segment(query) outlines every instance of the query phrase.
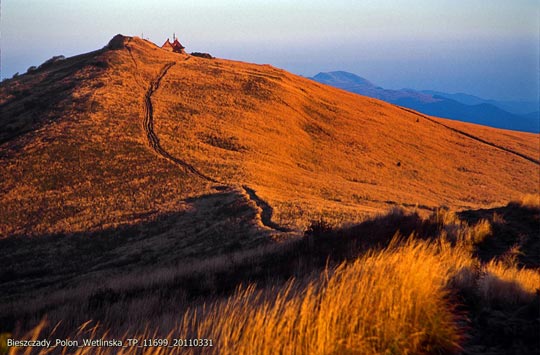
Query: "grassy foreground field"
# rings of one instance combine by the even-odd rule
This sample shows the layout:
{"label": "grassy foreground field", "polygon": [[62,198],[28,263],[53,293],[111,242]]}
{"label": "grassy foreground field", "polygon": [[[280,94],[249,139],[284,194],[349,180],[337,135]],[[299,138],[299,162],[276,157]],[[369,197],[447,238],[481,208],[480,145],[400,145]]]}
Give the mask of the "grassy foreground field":
{"label": "grassy foreground field", "polygon": [[[199,271],[207,277],[219,275],[231,282],[228,287],[201,290],[198,296],[177,305],[176,312],[147,314],[138,319],[139,327],[123,329],[116,314],[106,315],[99,322],[89,321],[80,328],[42,322],[25,337],[35,339],[128,339],[168,339],[171,345],[174,339],[211,339],[213,347],[113,347],[53,348],[52,351],[79,354],[266,354],[445,354],[456,353],[479,354],[534,354],[538,349],[540,275],[538,265],[539,241],[534,236],[540,214],[540,205],[533,199],[494,210],[483,210],[458,214],[441,209],[425,220],[398,210],[359,225],[336,229],[322,221],[314,222],[302,240],[262,252],[256,257],[237,257],[212,267],[206,265]],[[114,299],[114,290],[110,290],[110,298],[103,297],[101,306],[111,309],[120,304],[122,309],[133,310],[128,299]],[[152,293],[147,292],[134,299],[139,308],[153,308]],[[271,262],[293,257],[289,271],[281,271]],[[166,280],[154,284],[154,292],[166,289]],[[24,354],[27,349],[11,348],[9,354]],[[388,232],[395,226],[409,236]],[[242,266],[261,270],[244,274]],[[149,280],[140,280],[147,290],[151,289]],[[239,273],[241,282],[232,282],[234,274]],[[174,275],[178,286],[182,283],[180,275]],[[59,317],[69,321],[70,315],[64,314]]]}

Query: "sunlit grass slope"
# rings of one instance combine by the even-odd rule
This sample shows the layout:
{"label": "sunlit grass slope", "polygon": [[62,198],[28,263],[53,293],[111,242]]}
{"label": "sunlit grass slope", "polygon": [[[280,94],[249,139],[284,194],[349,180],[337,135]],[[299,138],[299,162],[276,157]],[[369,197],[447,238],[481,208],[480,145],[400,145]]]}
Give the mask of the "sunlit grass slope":
{"label": "sunlit grass slope", "polygon": [[[151,43],[137,38],[117,37],[110,46],[98,51],[60,61],[2,83],[0,93],[2,141],[0,148],[0,201],[0,236],[59,233],[87,232],[153,220],[162,215],[186,211],[185,199],[213,192],[212,186],[248,186],[273,208],[272,220],[280,225],[302,229],[311,218],[324,215],[335,220],[357,221],[393,205],[417,206],[425,212],[442,204],[457,208],[472,208],[507,202],[525,193],[539,193],[538,164],[522,157],[539,158],[539,136],[460,124],[462,133],[450,129],[447,120],[432,120],[392,105],[325,86],[268,65],[258,65],[222,59],[208,59],[166,52]],[[154,131],[164,150],[219,183],[212,183],[165,159],[150,148],[143,124],[145,96],[158,76],[160,81],[151,95]]]}

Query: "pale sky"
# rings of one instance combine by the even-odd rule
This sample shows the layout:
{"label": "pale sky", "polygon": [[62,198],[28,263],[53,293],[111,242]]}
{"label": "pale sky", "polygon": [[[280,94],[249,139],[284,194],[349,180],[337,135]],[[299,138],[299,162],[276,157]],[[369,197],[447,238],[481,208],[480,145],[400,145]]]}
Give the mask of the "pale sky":
{"label": "pale sky", "polygon": [[99,0],[92,1],[56,0],[4,0],[1,4],[1,41],[2,77],[10,77],[16,72],[24,73],[30,65],[38,65],[54,55],[63,54],[69,56],[101,48],[116,34],[145,36],[160,45],[175,32],[188,51],[208,52],[215,56],[258,63],[268,63],[300,75],[311,76],[321,71],[342,70],[353,72],[387,88],[431,89],[449,92],[462,92],[500,100],[538,99],[540,50],[539,1],[519,0],[410,0],[355,1],[351,0],[272,1],[254,0],[173,1]]}

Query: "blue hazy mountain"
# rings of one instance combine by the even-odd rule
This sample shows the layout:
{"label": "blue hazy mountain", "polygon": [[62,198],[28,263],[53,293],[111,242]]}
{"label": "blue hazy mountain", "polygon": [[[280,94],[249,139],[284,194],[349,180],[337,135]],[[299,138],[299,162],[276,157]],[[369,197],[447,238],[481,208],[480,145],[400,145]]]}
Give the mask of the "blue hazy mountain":
{"label": "blue hazy mountain", "polygon": [[422,90],[421,93],[430,94],[436,96],[441,96],[468,105],[475,105],[484,103],[493,105],[513,114],[523,115],[532,113],[537,114],[539,110],[539,101],[503,101],[484,99],[476,96],[463,93],[456,93],[452,94],[430,90]]}
{"label": "blue hazy mountain", "polygon": [[450,94],[433,91],[418,91],[410,89],[392,90],[382,88],[361,77],[354,74],[342,71],[320,73],[311,78],[318,82],[362,95],[371,97],[416,110],[426,114],[499,128],[529,132],[540,133],[540,122],[537,103],[529,102],[500,102],[493,100],[486,100],[472,95],[462,94]]}

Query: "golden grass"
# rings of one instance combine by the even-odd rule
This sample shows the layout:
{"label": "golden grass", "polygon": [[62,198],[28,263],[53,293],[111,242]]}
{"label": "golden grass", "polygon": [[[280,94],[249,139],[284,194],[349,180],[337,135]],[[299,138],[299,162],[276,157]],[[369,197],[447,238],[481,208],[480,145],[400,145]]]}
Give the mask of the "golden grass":
{"label": "golden grass", "polygon": [[[168,337],[193,337],[214,339],[214,348],[185,348],[183,353],[256,354],[365,354],[412,353],[419,354],[440,351],[452,352],[459,349],[461,334],[450,302],[447,287],[459,270],[471,267],[472,261],[465,249],[451,248],[447,243],[430,243],[413,240],[402,245],[396,241],[384,251],[372,252],[350,263],[344,263],[335,268],[327,269],[319,276],[289,281],[285,287],[259,290],[253,285],[239,290],[231,297],[187,312],[179,318],[177,328],[171,331]],[[101,348],[92,350],[78,349],[74,354],[112,354],[117,350]],[[168,353],[163,349],[155,348],[147,354]],[[148,337],[152,335],[149,331],[140,337]],[[20,353],[13,349],[10,354],[14,355]],[[123,353],[135,353],[135,349]]]}
{"label": "golden grass", "polygon": [[490,221],[486,219],[482,219],[472,226],[458,217],[455,211],[439,208],[428,219],[433,222],[441,228],[442,236],[454,242],[458,242],[462,245],[467,245],[470,247],[481,243],[492,234],[492,227]]}
{"label": "golden grass", "polygon": [[[0,175],[7,178],[0,181],[0,236],[85,232],[107,227],[138,223],[131,215],[164,214],[182,210],[182,200],[211,192],[211,185],[163,159],[150,149],[142,126],[144,97],[150,83],[167,63],[176,63],[167,73],[152,96],[155,132],[165,150],[173,156],[184,160],[206,175],[235,187],[247,185],[276,210],[274,221],[299,230],[318,214],[347,215],[347,220],[358,220],[398,204],[420,205],[429,209],[445,204],[453,208],[479,208],[494,203],[505,203],[525,193],[539,193],[538,165],[429,121],[389,104],[332,88],[272,67],[219,59],[212,60],[169,53],[137,38],[125,38],[126,49],[104,50],[65,60],[33,75],[23,75],[0,85],[0,100],[6,114],[0,120],[0,132],[12,123],[21,121],[20,111],[31,124],[33,117],[51,118],[27,129],[29,133],[0,146]],[[468,134],[530,156],[538,156],[538,135],[514,133],[465,124]],[[50,101],[57,96],[63,98],[52,107],[36,105],[27,110],[25,105]],[[286,205],[294,201],[293,209]]]}
{"label": "golden grass", "polygon": [[493,260],[484,266],[482,277],[478,280],[478,291],[485,300],[490,303],[497,302],[514,304],[534,301],[535,294],[540,293],[540,274],[539,270],[519,268],[514,265],[507,265],[503,262]]}
{"label": "golden grass", "polygon": [[[144,318],[137,318],[137,330],[130,332],[128,327],[117,330],[89,322],[70,334],[60,336],[74,339],[91,338],[141,339],[156,338],[212,338],[213,347],[161,348],[73,348],[56,350],[76,354],[167,354],[173,352],[186,354],[423,354],[459,352],[465,344],[467,319],[460,304],[463,296],[474,299],[475,306],[488,313],[502,304],[517,309],[534,304],[540,285],[538,269],[520,269],[504,256],[483,264],[472,255],[474,245],[481,242],[493,233],[490,223],[484,219],[473,225],[467,224],[450,211],[439,210],[428,220],[439,225],[438,236],[425,241],[414,234],[407,238],[396,236],[383,250],[373,249],[353,260],[321,269],[298,271],[299,276],[286,282],[278,281],[266,283],[262,287],[252,284],[241,286],[231,295],[224,298],[206,298],[203,302],[191,302],[188,310],[179,305],[177,314],[162,315],[147,324]],[[53,337],[44,323],[40,323],[26,338]],[[149,295],[136,301],[138,306],[159,308],[162,304]],[[10,355],[24,354],[28,349],[10,349]],[[156,275],[151,277],[156,282],[161,282]],[[390,214],[404,213],[393,209]]]}
{"label": "golden grass", "polygon": [[526,194],[517,202],[521,205],[525,207],[536,208],[540,207],[540,194]]}
{"label": "golden grass", "polygon": [[220,340],[219,353],[227,354],[346,354],[428,353],[435,349],[449,351],[458,349],[460,333],[447,300],[446,286],[457,270],[470,265],[470,258],[444,245],[434,245],[418,242],[411,242],[402,247],[391,246],[387,250],[362,257],[349,264],[342,264],[334,270],[327,270],[322,276],[303,287],[296,281],[291,282],[274,297],[268,297],[263,293],[250,288],[240,291],[230,300],[212,306],[204,311],[202,319],[194,317],[196,312],[186,314],[184,320],[196,319],[191,323],[195,334],[208,334]]}
{"label": "golden grass", "polygon": [[469,229],[468,234],[465,240],[469,240],[472,244],[477,245],[482,242],[492,234],[492,230],[491,223],[487,220],[483,219]]}

